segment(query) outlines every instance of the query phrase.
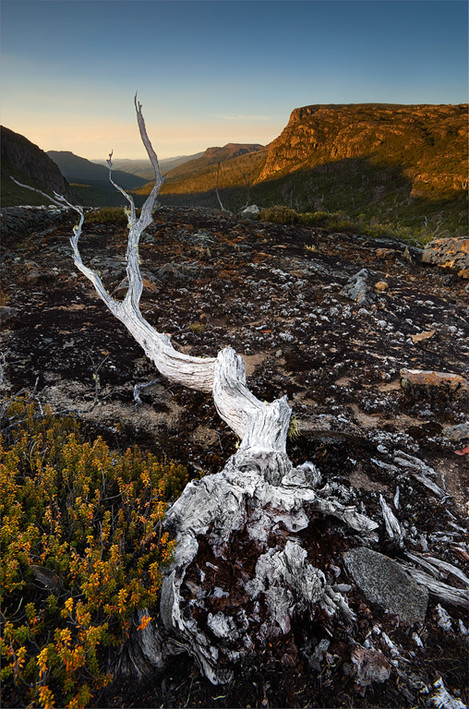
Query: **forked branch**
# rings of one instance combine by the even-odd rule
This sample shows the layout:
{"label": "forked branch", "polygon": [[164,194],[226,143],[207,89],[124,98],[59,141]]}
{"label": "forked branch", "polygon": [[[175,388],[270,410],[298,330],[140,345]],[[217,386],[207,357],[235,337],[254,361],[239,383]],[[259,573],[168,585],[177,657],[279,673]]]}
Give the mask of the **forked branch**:
{"label": "forked branch", "polygon": [[71,242],[76,267],[91,281],[100,297],[115,317],[123,323],[161,373],[171,381],[204,392],[211,392],[219,415],[242,440],[237,457],[261,468],[270,479],[277,479],[292,466],[286,455],[286,440],[291,412],[285,397],[268,404],[257,399],[246,386],[246,375],[244,361],[230,348],[222,349],[216,358],[203,358],[189,356],[174,349],[168,336],[155,330],[142,315],[139,305],[143,289],[143,283],[140,270],[138,248],[141,234],[151,224],[153,208],[164,178],[161,174],[158,159],[147,133],[142,111],[142,106],[135,95],[134,101],[140,136],[155,172],[155,183],[141,210],[138,218],[133,197],[112,180],[112,151],[109,157],[109,179],[116,189],[121,192],[131,206],[127,213],[129,230],[126,257],[126,268],[128,283],[128,291],[122,301],[117,301],[108,294],[99,275],[83,263],[78,244],[84,221],[83,208],[71,204],[62,196],[55,194],[53,198],[41,192],[53,202],[60,205],[64,204],[78,212],[80,216],[79,223],[74,227]]}

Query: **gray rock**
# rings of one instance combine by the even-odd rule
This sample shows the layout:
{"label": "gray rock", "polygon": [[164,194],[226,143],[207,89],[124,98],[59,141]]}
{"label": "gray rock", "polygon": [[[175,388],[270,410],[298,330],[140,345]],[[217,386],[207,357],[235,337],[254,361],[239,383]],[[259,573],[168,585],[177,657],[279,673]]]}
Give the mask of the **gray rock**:
{"label": "gray rock", "polygon": [[370,287],[367,282],[369,274],[368,270],[364,268],[350,278],[348,282],[340,292],[340,294],[360,305],[366,305],[372,300],[373,296],[370,291]]}
{"label": "gray rock", "polygon": [[420,623],[424,622],[428,601],[428,591],[413,580],[407,573],[400,564],[381,554],[365,547],[359,547],[344,554],[345,565],[359,587],[370,601],[378,604],[390,612],[396,615],[403,621],[410,624]]}
{"label": "gray rock", "polygon": [[71,215],[72,210],[68,208],[61,208],[54,206],[20,206],[18,207],[5,207],[0,210],[0,223],[3,240],[22,238],[33,232],[40,232],[46,230],[63,221]]}
{"label": "gray rock", "polygon": [[0,324],[4,325],[3,324],[9,321],[14,320],[17,316],[19,311],[15,308],[7,306],[0,306]]}
{"label": "gray rock", "polygon": [[443,427],[443,431],[444,435],[451,440],[456,441],[460,441],[464,439],[469,438],[469,423],[463,423],[455,425]]}
{"label": "gray rock", "polygon": [[256,205],[248,205],[248,206],[241,210],[240,214],[245,217],[253,217],[258,214],[259,214],[260,210],[258,206]]}
{"label": "gray rock", "polygon": [[358,686],[363,688],[369,686],[372,682],[382,683],[389,679],[391,672],[391,666],[382,652],[362,647],[357,645],[352,654],[352,662],[354,666],[355,679]]}

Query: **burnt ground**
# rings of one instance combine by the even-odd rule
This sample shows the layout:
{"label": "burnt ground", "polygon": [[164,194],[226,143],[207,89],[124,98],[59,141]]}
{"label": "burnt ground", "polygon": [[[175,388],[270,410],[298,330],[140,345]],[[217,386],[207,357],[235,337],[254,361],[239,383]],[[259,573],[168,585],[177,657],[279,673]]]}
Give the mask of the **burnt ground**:
{"label": "burnt ground", "polygon": [[[157,329],[171,334],[174,346],[196,356],[214,356],[221,347],[231,346],[245,358],[250,389],[263,401],[287,395],[300,431],[289,443],[288,452],[295,465],[311,459],[319,468],[326,482],[349,490],[349,500],[374,519],[380,519],[379,496],[391,505],[399,488],[400,503],[395,508],[411,550],[435,555],[467,571],[469,556],[464,534],[469,475],[468,456],[462,453],[469,443],[468,391],[441,381],[403,387],[399,370],[406,368],[468,375],[469,317],[467,282],[446,270],[422,264],[419,251],[394,242],[344,234],[328,234],[319,229],[269,224],[207,210],[162,208],[141,240],[143,284],[142,313]],[[2,284],[3,397],[27,387],[55,410],[77,411],[93,435],[99,433],[116,449],[135,443],[187,465],[192,476],[219,471],[237,446],[236,437],[218,417],[210,396],[169,384],[159,376],[121,324],[109,314],[87,280],[74,268],[68,241],[74,218],[38,231],[5,234],[3,246],[5,268]],[[292,656],[291,663],[242,667],[232,686],[212,687],[184,655],[174,659],[173,672],[140,685],[124,681],[99,700],[100,706],[313,707],[428,705],[428,694],[403,682],[398,673],[386,683],[355,692],[348,672],[335,673],[346,638],[337,637],[329,650],[326,669],[314,673],[304,657]],[[445,631],[434,622],[436,601],[430,600],[424,650],[416,646],[408,657],[409,671],[431,683],[443,674],[447,690],[464,695],[467,646],[461,633]],[[124,292],[126,227],[110,224],[86,224],[80,243],[84,262],[99,270],[109,292],[117,297]],[[413,475],[397,474],[393,463],[397,450],[420,459],[435,471],[435,480],[447,495],[439,499]],[[365,267],[369,273],[361,302],[342,292],[349,279]],[[363,623],[363,638],[371,631],[380,609],[369,607],[358,597],[355,609]],[[400,553],[382,531],[382,552],[398,558]],[[140,392],[143,404],[136,410],[133,387],[155,381]],[[462,612],[450,607],[455,631]],[[309,631],[303,627],[291,631],[303,636]],[[395,637],[401,632],[396,618]]]}

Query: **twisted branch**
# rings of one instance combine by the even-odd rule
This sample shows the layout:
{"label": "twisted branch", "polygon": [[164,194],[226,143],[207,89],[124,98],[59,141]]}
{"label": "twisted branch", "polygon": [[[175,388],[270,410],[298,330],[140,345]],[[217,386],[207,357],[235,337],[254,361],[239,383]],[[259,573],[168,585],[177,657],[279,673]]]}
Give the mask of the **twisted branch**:
{"label": "twisted branch", "polygon": [[246,386],[246,374],[244,362],[231,348],[222,349],[216,358],[193,357],[175,350],[168,335],[156,331],[143,316],[139,307],[143,286],[139,263],[138,247],[141,234],[152,222],[152,213],[157,196],[165,178],[161,174],[157,155],[148,136],[142,112],[142,106],[135,94],[134,103],[140,136],[155,172],[155,183],[142,208],[138,219],[133,197],[114,181],[112,175],[112,151],[108,160],[110,182],[123,195],[130,205],[127,215],[129,231],[126,255],[126,272],[129,286],[123,301],[114,300],[106,290],[98,273],[84,264],[78,246],[84,220],[84,212],[80,206],[72,205],[62,196],[54,193],[54,197],[26,185],[20,185],[38,192],[60,206],[64,204],[73,209],[81,216],[79,222],[73,229],[73,235],[70,240],[76,267],[90,280],[99,296],[114,316],[122,322],[163,376],[171,381],[202,392],[211,392],[219,415],[242,440],[237,458],[245,460],[255,459],[262,469],[269,469],[269,476],[275,478],[292,466],[286,455],[286,439],[291,411],[285,397],[268,404],[262,402],[255,397]]}

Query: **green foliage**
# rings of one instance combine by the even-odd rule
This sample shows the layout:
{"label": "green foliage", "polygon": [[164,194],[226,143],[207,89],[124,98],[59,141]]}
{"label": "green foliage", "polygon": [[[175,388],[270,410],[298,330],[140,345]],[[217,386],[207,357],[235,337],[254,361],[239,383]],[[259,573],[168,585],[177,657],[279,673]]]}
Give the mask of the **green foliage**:
{"label": "green foliage", "polygon": [[287,435],[290,441],[294,441],[298,439],[301,435],[301,426],[300,421],[297,416],[293,414],[290,419],[289,429]]}
{"label": "green foliage", "polygon": [[187,481],[187,471],[178,464],[159,460],[134,448],[122,454],[111,451],[101,437],[92,442],[84,441],[77,422],[72,419],[55,417],[47,411],[41,415],[35,403],[18,399],[6,411],[6,435],[0,437],[1,513],[2,638],[1,642],[3,697],[6,705],[81,707],[89,705],[93,695],[112,680],[107,669],[109,660],[127,638],[137,611],[147,609],[137,631],[141,630],[150,622],[152,609],[157,606],[161,581],[160,569],[171,560],[174,544],[162,528],[167,502],[181,492]]}
{"label": "green foliage", "polygon": [[[358,233],[375,238],[385,237],[412,242],[423,245],[437,236],[428,219],[424,225],[411,227],[404,224],[388,221],[381,223],[372,217],[368,219],[363,213],[356,217],[349,217],[343,212],[328,212],[324,211],[310,212],[300,212],[277,204],[275,207],[263,209],[256,218],[262,220],[284,225],[300,224],[306,226],[323,228],[330,232]],[[448,230],[441,235],[454,233]]]}
{"label": "green foliage", "polygon": [[261,220],[279,224],[292,225],[299,222],[299,215],[295,210],[282,205],[276,205],[272,207],[266,208],[260,211],[258,217]]}
{"label": "green foliage", "polygon": [[1,178],[0,207],[5,207],[23,205],[28,205],[37,206],[50,204],[50,200],[33,191],[21,187],[14,183],[10,176],[12,176],[16,179],[24,184],[29,184],[35,188],[44,189],[44,186],[39,181],[31,179],[15,166],[2,159],[1,164]]}
{"label": "green foliage", "polygon": [[189,328],[194,334],[201,335],[205,332],[205,326],[203,323],[197,322],[191,322],[189,326]]}
{"label": "green foliage", "polygon": [[88,212],[85,215],[85,222],[96,223],[102,223],[123,224],[127,225],[127,216],[123,207],[102,207]]}

